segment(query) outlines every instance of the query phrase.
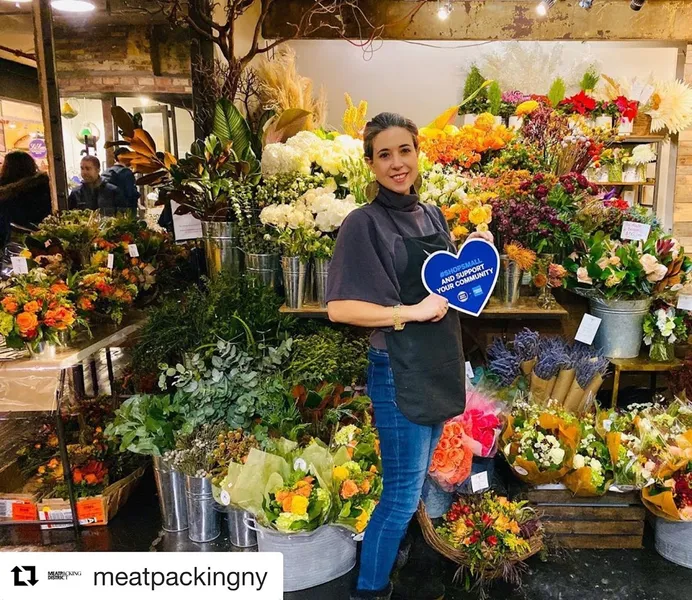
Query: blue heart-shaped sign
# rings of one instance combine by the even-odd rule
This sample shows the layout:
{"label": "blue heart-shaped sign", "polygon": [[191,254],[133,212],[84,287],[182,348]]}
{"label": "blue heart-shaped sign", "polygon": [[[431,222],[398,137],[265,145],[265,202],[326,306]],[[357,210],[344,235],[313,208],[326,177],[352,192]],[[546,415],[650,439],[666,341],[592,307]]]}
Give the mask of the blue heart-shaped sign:
{"label": "blue heart-shaped sign", "polygon": [[447,251],[439,251],[429,255],[422,268],[422,278],[425,286],[430,293],[442,296],[448,300],[451,307],[460,312],[474,316],[479,316],[490,298],[498,278],[500,261],[498,252],[495,246],[481,239],[473,239],[466,242],[456,255]]}

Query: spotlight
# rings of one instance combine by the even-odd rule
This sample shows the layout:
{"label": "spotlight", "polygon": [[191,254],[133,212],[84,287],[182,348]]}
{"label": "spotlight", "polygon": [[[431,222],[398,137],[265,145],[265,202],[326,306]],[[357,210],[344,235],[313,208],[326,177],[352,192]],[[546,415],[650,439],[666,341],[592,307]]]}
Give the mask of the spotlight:
{"label": "spotlight", "polygon": [[548,11],[553,7],[557,0],[542,0],[536,7],[536,11],[538,15],[542,17],[547,15]]}
{"label": "spotlight", "polygon": [[52,8],[60,12],[83,13],[95,10],[95,6],[91,0],[53,0],[51,3]]}
{"label": "spotlight", "polygon": [[441,2],[438,0],[438,8],[437,15],[440,20],[444,21],[448,19],[451,14],[452,10],[452,6],[451,2]]}
{"label": "spotlight", "polygon": [[593,4],[593,0],[580,0],[579,5],[582,8],[586,10],[590,10],[591,9]]}
{"label": "spotlight", "polygon": [[630,8],[634,11],[640,11],[644,4],[645,4],[646,0],[631,0],[630,3]]}

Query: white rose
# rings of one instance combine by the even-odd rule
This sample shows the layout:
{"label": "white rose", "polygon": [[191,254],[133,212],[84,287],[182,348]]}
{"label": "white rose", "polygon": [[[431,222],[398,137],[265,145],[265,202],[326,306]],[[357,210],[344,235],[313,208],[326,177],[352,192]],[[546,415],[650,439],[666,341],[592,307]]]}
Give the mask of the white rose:
{"label": "white rose", "polygon": [[559,448],[554,448],[550,451],[549,456],[552,463],[556,465],[561,465],[565,457],[565,450]]}
{"label": "white rose", "polygon": [[593,458],[592,457],[590,465],[593,471],[600,472],[602,471],[602,464],[597,459]]}
{"label": "white rose", "polygon": [[650,254],[643,254],[640,258],[640,263],[647,275],[653,273],[656,267],[659,263],[656,257]]}
{"label": "white rose", "polygon": [[575,470],[583,468],[585,465],[585,459],[583,455],[578,454],[574,456],[573,461],[573,467]]}

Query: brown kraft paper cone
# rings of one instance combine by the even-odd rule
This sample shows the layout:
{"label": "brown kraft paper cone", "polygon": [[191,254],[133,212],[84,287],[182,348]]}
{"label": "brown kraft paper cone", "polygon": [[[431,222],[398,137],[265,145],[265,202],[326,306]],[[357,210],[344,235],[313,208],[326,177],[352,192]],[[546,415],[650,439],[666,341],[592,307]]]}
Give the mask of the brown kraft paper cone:
{"label": "brown kraft paper cone", "polygon": [[550,398],[557,377],[554,377],[549,380],[545,380],[539,377],[533,372],[531,373],[530,390],[534,402],[540,405],[545,406]]}
{"label": "brown kraft paper cone", "polygon": [[575,377],[572,383],[566,397],[563,405],[566,410],[574,414],[577,414],[583,400],[584,394],[584,390],[579,385]]}
{"label": "brown kraft paper cone", "polygon": [[563,405],[569,391],[574,380],[576,373],[576,369],[568,369],[564,370],[561,370],[558,375],[552,393],[552,398],[558,401],[559,405]]}
{"label": "brown kraft paper cone", "polygon": [[584,412],[590,399],[594,398],[601,387],[603,383],[603,377],[598,372],[584,391],[584,395],[581,404],[579,408],[580,414]]}
{"label": "brown kraft paper cone", "polygon": [[537,361],[537,359],[534,359],[530,360],[521,362],[520,367],[523,374],[527,376],[531,374],[535,365]]}

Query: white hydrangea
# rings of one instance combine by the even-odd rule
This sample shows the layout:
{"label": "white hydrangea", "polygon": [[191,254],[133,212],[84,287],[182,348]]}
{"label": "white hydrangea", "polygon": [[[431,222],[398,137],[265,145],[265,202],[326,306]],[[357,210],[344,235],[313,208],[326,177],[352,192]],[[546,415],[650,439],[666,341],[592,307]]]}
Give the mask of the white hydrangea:
{"label": "white hydrangea", "polygon": [[576,454],[573,459],[573,469],[577,470],[583,468],[585,465],[585,458],[584,456],[580,454]]}
{"label": "white hydrangea", "polygon": [[263,225],[270,225],[275,227],[279,230],[305,228],[311,228],[314,224],[314,220],[311,212],[302,205],[297,204],[295,205],[271,205],[264,208],[260,214],[260,220]]}
{"label": "white hydrangea", "polygon": [[263,177],[268,177],[280,174],[296,172],[305,175],[311,175],[311,162],[306,154],[286,144],[277,143],[268,145],[263,149],[261,168]]}
{"label": "white hydrangea", "polygon": [[301,131],[286,142],[286,145],[299,152],[304,156],[312,163],[316,162],[323,149],[325,140],[323,140],[313,132],[309,131]]}
{"label": "white hydrangea", "polygon": [[351,194],[344,199],[337,198],[335,194],[336,186],[332,179],[327,186],[319,188],[312,189],[307,192],[299,199],[298,204],[304,206],[306,211],[310,212],[314,217],[315,226],[323,233],[329,233],[333,232],[339,228],[348,214],[358,207],[354,198]]}

